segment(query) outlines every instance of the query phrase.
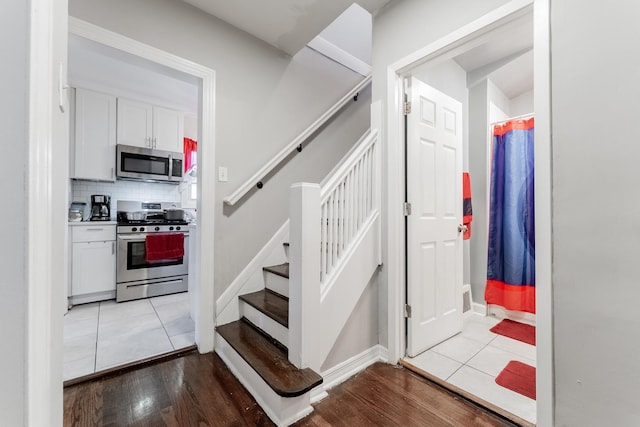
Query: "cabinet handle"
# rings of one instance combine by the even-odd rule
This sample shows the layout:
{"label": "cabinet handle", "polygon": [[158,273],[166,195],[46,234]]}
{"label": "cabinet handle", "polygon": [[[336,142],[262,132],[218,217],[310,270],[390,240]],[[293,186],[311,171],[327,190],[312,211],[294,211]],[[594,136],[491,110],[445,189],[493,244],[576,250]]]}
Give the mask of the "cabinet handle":
{"label": "cabinet handle", "polygon": [[103,228],[88,228],[85,230],[90,231],[102,231],[105,229]]}
{"label": "cabinet handle", "polygon": [[156,148],[157,148],[157,137],[154,137],[153,139],[154,143],[153,141],[153,147]]}
{"label": "cabinet handle", "polygon": [[111,171],[111,178],[113,179],[115,174],[115,170],[112,166]]}
{"label": "cabinet handle", "polygon": [[112,244],[112,255],[116,254],[115,253],[115,241],[113,241]]}

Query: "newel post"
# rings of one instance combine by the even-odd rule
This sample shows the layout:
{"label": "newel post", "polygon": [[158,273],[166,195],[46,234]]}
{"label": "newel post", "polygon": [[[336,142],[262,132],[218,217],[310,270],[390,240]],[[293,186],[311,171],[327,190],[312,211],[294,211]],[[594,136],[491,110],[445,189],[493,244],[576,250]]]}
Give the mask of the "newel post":
{"label": "newel post", "polygon": [[319,341],[317,335],[320,331],[320,321],[319,315],[320,309],[320,220],[320,188],[319,184],[303,183],[292,184],[290,189],[289,228],[290,237],[289,306],[289,361],[299,368],[314,367],[313,356],[316,352],[314,347]]}

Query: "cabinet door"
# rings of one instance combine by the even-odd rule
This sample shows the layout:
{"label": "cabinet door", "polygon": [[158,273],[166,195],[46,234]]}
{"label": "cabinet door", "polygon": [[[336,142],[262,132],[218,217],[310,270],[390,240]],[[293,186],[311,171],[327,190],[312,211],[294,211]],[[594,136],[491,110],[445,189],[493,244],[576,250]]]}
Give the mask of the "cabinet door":
{"label": "cabinet door", "polygon": [[115,291],[116,287],[116,266],[115,241],[106,241],[104,242],[84,242],[72,244],[72,281],[71,292],[73,296],[109,291]]}
{"label": "cabinet door", "polygon": [[121,98],[118,98],[117,105],[117,116],[118,120],[117,127],[117,143],[146,148],[152,148],[152,130],[153,108],[150,104],[139,102]]}
{"label": "cabinet door", "polygon": [[76,91],[76,111],[75,132],[74,165],[71,178],[111,181],[115,181],[115,164],[116,124],[116,98],[113,96],[79,88]]}
{"label": "cabinet door", "polygon": [[153,106],[154,119],[153,124],[154,148],[175,152],[183,152],[184,124],[184,114],[181,112],[161,107]]}

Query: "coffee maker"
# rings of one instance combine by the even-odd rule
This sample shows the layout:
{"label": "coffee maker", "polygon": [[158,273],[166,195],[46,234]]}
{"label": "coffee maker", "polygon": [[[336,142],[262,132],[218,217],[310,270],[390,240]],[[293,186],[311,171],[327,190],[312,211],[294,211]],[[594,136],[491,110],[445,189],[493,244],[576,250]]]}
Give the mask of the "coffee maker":
{"label": "coffee maker", "polygon": [[90,221],[110,221],[110,196],[104,195],[91,195],[91,214]]}

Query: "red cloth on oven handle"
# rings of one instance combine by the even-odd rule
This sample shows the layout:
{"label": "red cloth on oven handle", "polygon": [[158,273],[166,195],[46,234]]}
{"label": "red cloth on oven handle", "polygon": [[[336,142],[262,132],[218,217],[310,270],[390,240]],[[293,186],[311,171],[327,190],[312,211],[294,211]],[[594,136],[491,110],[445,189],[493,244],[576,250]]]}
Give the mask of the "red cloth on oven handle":
{"label": "red cloth on oven handle", "polygon": [[157,234],[150,234],[145,237],[145,261],[175,260],[184,257],[184,233],[159,233]]}

